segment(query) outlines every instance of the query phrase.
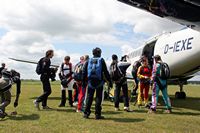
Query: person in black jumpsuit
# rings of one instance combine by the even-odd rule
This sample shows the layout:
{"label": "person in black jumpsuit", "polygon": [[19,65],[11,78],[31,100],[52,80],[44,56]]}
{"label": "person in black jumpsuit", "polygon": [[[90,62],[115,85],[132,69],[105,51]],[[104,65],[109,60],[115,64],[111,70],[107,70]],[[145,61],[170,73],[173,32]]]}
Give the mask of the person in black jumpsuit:
{"label": "person in black jumpsuit", "polygon": [[39,110],[40,110],[39,105],[40,102],[42,102],[42,108],[45,109],[51,109],[51,108],[47,106],[47,101],[48,97],[51,93],[51,87],[49,79],[51,78],[51,75],[53,71],[56,71],[52,69],[54,68],[50,68],[51,63],[50,59],[54,56],[54,52],[53,50],[49,50],[46,52],[46,56],[40,59],[42,63],[42,72],[40,78],[41,81],[43,86],[43,94],[40,96],[35,100],[34,101],[35,107]]}

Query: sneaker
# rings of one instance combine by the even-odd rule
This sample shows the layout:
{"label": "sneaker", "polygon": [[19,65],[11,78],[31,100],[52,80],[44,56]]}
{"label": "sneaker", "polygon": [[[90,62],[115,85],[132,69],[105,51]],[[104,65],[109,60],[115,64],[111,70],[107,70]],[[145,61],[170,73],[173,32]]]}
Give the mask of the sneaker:
{"label": "sneaker", "polygon": [[115,108],[115,111],[120,111],[120,109],[119,108]]}
{"label": "sneaker", "polygon": [[165,109],[165,113],[169,114],[172,113],[171,109],[167,109],[166,111]]}
{"label": "sneaker", "polygon": [[57,107],[65,107],[65,105],[63,104],[61,104]]}
{"label": "sneaker", "polygon": [[95,118],[97,120],[106,118],[105,117],[100,115],[96,115]]}
{"label": "sneaker", "polygon": [[77,113],[81,113],[82,111],[77,109],[76,111]]}
{"label": "sneaker", "polygon": [[4,112],[0,109],[0,118],[3,118],[1,119],[5,118],[5,116]]}
{"label": "sneaker", "polygon": [[155,114],[156,112],[156,110],[154,109],[149,109],[148,112],[150,114]]}
{"label": "sneaker", "polygon": [[130,107],[124,107],[124,111],[129,112],[131,112],[129,108]]}
{"label": "sneaker", "polygon": [[46,110],[50,110],[53,109],[47,106],[43,106],[42,108]]}
{"label": "sneaker", "polygon": [[77,106],[78,102],[75,102],[71,105],[76,106]]}
{"label": "sneaker", "polygon": [[90,116],[84,113],[83,118],[88,119],[89,117]]}
{"label": "sneaker", "polygon": [[33,102],[35,107],[39,110],[40,110],[39,103],[39,101],[38,103],[35,99]]}
{"label": "sneaker", "polygon": [[145,108],[150,109],[151,106],[149,104],[145,104]]}

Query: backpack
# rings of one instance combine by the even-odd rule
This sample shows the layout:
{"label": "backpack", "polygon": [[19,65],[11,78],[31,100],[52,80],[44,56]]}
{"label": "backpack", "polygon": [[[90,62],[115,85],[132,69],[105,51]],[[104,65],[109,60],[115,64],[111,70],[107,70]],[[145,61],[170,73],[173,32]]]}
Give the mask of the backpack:
{"label": "backpack", "polygon": [[42,71],[43,67],[43,63],[42,65],[43,61],[43,58],[41,58],[38,62],[36,68],[36,72],[38,75],[42,74],[42,73],[43,69]]}
{"label": "backpack", "polygon": [[88,62],[88,80],[92,80],[95,81],[96,80],[101,81],[102,79],[102,58],[90,58]]}
{"label": "backpack", "polygon": [[81,63],[80,63],[76,65],[74,72],[74,80],[79,81],[83,80],[82,79],[82,78],[83,65],[85,64]]}
{"label": "backpack", "polygon": [[170,71],[169,67],[167,63],[162,62],[161,64],[160,62],[160,77],[161,79],[165,79],[165,80],[169,78],[170,76]]}
{"label": "backpack", "polygon": [[110,67],[110,75],[112,80],[115,81],[119,81],[123,76],[123,75],[118,66],[117,63],[112,63]]}
{"label": "backpack", "polygon": [[7,79],[1,78],[0,81],[0,93],[3,93],[7,91],[12,87],[12,83],[11,79]]}

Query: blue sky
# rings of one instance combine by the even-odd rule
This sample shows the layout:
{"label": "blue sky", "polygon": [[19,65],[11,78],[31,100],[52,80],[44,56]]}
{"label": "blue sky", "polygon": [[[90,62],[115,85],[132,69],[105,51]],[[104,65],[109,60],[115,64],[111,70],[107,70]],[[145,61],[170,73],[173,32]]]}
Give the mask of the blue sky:
{"label": "blue sky", "polygon": [[56,49],[62,49],[66,51],[66,52],[70,54],[75,53],[80,53],[78,54],[83,55],[87,54],[91,56],[92,52],[92,49],[96,47],[98,47],[102,49],[102,54],[105,58],[109,58],[110,57],[112,53],[116,53],[121,56],[122,52],[119,46],[114,46],[110,45],[106,46],[104,44],[90,43],[78,43],[70,41],[64,41],[62,42],[55,42],[53,43]]}
{"label": "blue sky", "polygon": [[8,31],[4,28],[1,28],[0,26],[0,38],[6,34],[7,32]]}
{"label": "blue sky", "polygon": [[[124,54],[121,49],[121,46],[110,43],[103,42],[78,42],[75,40],[71,40],[67,38],[65,39],[67,40],[57,41],[57,40],[53,42],[53,46],[54,45],[56,49],[62,49],[66,51],[66,52],[70,54],[74,53],[78,53],[81,55],[89,54],[90,56],[92,55],[91,52],[93,48],[98,47],[102,49],[102,56],[106,58],[104,59],[110,59],[112,54],[117,54],[119,57],[123,55]],[[137,48],[137,47],[142,44],[139,43],[144,43],[142,42],[151,36],[144,33],[134,33],[133,28],[133,26],[123,23],[116,23],[118,24],[114,24],[113,27],[114,32],[111,34],[119,40],[121,41],[128,42],[133,48]]]}

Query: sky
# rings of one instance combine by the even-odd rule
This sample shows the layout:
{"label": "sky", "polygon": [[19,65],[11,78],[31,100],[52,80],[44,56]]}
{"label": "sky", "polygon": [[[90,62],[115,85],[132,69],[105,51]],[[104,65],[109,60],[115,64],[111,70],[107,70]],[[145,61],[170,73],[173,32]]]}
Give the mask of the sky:
{"label": "sky", "polygon": [[60,65],[64,57],[68,54],[71,58],[71,63],[76,64],[79,60],[79,56],[87,54],[92,56],[92,49],[99,46],[102,50],[102,56],[108,63],[111,59],[111,55],[116,54],[119,56],[126,54],[135,48],[137,48],[150,38],[156,35],[167,32],[174,31],[181,29],[183,26],[168,20],[158,17],[124,4],[115,0],[46,0],[4,0],[0,0],[0,52],[1,50],[0,63],[4,62],[7,64],[7,68],[16,70],[20,72],[23,79],[38,79],[39,77],[35,72],[36,65],[16,62],[7,58],[10,57],[27,60],[36,61],[43,57],[48,49],[52,49],[55,51],[55,55],[52,60],[52,64]]}

